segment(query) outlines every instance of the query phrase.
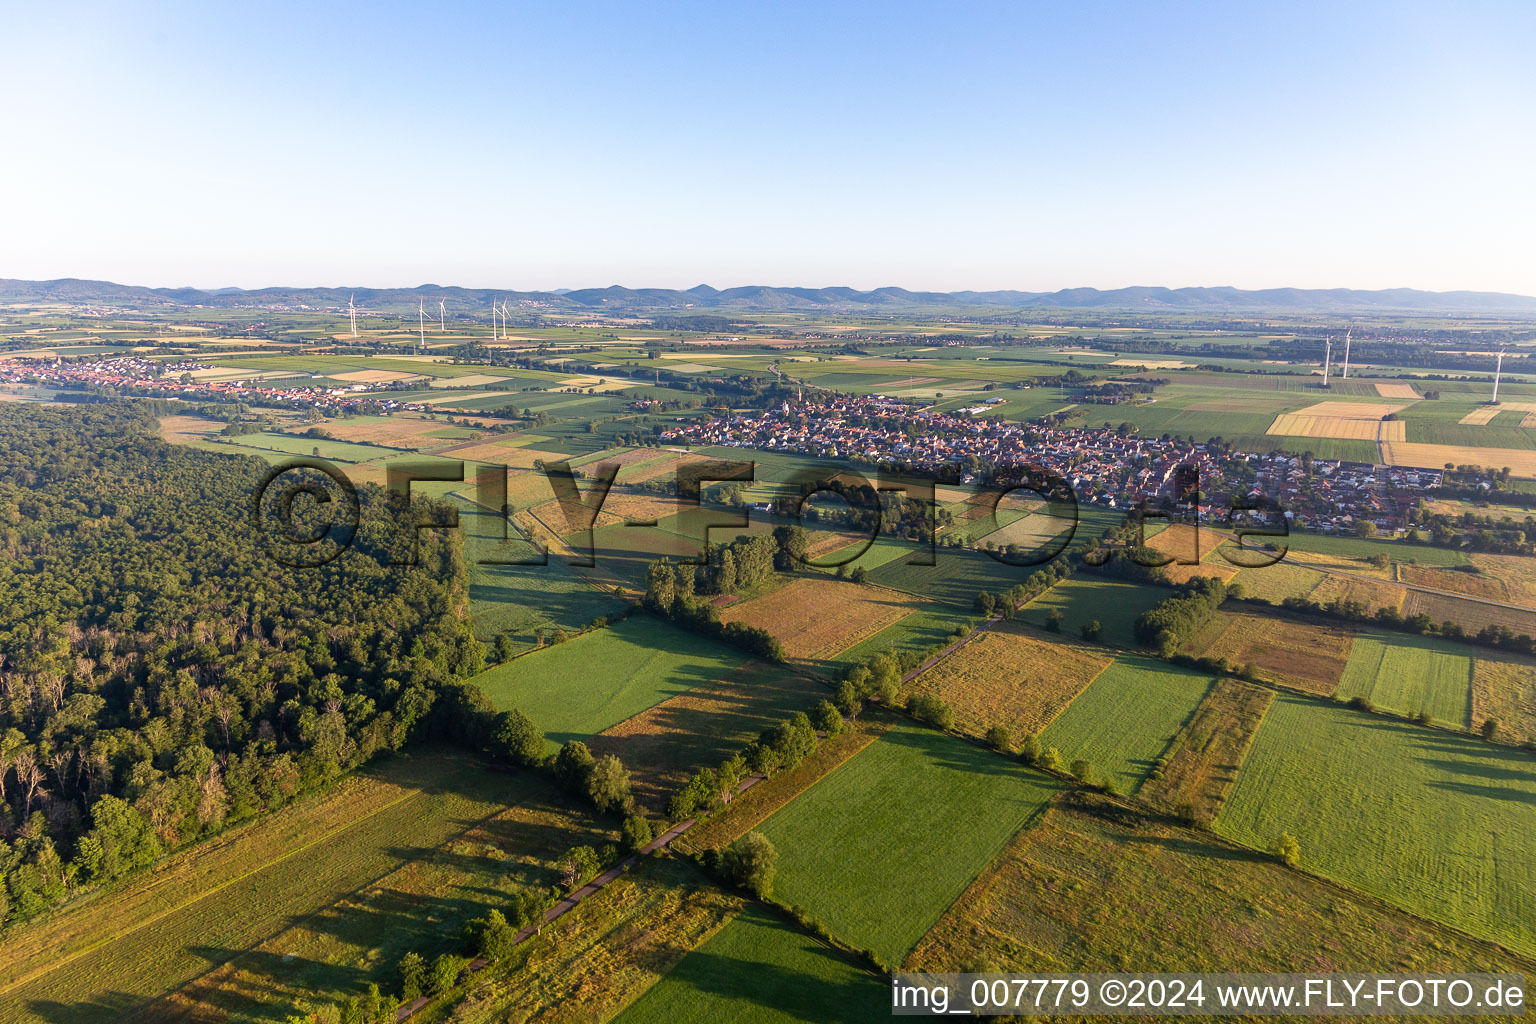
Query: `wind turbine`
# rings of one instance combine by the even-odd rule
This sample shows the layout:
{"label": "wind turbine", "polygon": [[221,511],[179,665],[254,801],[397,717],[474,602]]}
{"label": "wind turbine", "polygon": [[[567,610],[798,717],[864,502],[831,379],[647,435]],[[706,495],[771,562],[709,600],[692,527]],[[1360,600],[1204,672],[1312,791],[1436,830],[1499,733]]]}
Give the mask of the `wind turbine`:
{"label": "wind turbine", "polygon": [[1325,359],[1324,378],[1323,385],[1325,388],[1329,386],[1329,375],[1331,360],[1331,335],[1325,339]]}
{"label": "wind turbine", "polygon": [[445,315],[445,300],[440,299],[439,305],[440,309],[439,324],[439,330],[441,333],[444,329]]}
{"label": "wind turbine", "polygon": [[419,351],[424,352],[425,348],[424,309],[424,300],[419,297],[419,332],[420,344]]}
{"label": "wind turbine", "polygon": [[1347,380],[1350,362],[1350,343],[1352,332],[1352,328],[1350,328],[1346,335],[1346,346],[1342,378]]}
{"label": "wind turbine", "polygon": [[1497,395],[1500,379],[1502,367],[1502,361],[1508,348],[1501,348],[1498,354],[1497,359],[1496,372],[1490,404],[1498,404],[1498,399]]}
{"label": "wind turbine", "polygon": [[349,315],[350,319],[352,336],[355,339],[359,337],[358,333],[356,320],[355,293],[349,299]]}

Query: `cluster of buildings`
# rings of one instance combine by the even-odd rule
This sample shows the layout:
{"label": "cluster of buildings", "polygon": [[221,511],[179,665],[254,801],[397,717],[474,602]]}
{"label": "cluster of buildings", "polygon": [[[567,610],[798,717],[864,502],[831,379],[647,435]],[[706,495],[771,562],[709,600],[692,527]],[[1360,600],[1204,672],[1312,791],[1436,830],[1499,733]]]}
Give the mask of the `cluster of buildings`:
{"label": "cluster of buildings", "polygon": [[378,409],[430,411],[431,406],[392,399],[386,393],[401,387],[387,383],[299,383],[298,378],[316,379],[306,373],[260,372],[238,376],[195,377],[196,371],[216,369],[210,365],[190,363],[168,364],[138,357],[114,357],[73,362],[24,360],[0,361],[0,383],[61,388],[96,387],[124,391],[149,389],[161,396],[191,400],[211,399],[302,408],[308,406],[331,409],[359,406]]}
{"label": "cluster of buildings", "polygon": [[1267,502],[1268,512],[1255,511],[1248,519],[1272,522],[1276,507],[1294,524],[1322,532],[1348,532],[1363,518],[1387,533],[1404,527],[1410,507],[1429,488],[1440,486],[1440,473],[1403,467],[1386,467],[1233,450],[1229,445],[1147,437],[1096,428],[1060,428],[925,411],[878,396],[836,395],[770,409],[685,424],[663,432],[663,441],[798,453],[811,457],[874,464],[897,464],[969,484],[991,467],[1028,467],[1053,473],[1071,485],[1079,502],[1110,508],[1129,508],[1144,502],[1155,508],[1177,507],[1189,493],[1192,467],[1199,474],[1198,518],[1226,523],[1234,496],[1254,506]]}

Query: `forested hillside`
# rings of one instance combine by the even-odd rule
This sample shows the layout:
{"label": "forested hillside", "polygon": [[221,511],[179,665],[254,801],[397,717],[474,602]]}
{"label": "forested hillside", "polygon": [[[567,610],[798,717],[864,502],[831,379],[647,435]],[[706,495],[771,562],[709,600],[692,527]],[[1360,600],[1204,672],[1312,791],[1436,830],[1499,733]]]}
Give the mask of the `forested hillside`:
{"label": "forested hillside", "polygon": [[422,531],[416,567],[391,567],[390,544],[408,533],[378,487],[361,491],[362,524],[350,551],[321,568],[288,568],[266,556],[251,525],[250,500],[267,467],[262,462],[166,444],[147,409],[116,405],[56,408],[0,404],[0,919],[31,917],[78,885],[113,876],[326,782],[381,749],[399,747],[428,712],[441,683],[479,669],[483,651],[468,629],[464,569],[455,537]]}

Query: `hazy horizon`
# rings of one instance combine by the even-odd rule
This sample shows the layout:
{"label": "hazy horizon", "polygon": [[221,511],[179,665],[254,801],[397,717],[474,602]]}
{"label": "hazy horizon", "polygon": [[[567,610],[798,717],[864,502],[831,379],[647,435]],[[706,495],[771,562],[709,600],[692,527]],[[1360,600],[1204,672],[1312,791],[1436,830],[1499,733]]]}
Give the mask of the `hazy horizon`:
{"label": "hazy horizon", "polygon": [[137,8],[20,6],[11,13],[12,55],[0,78],[12,96],[13,157],[0,166],[0,189],[11,198],[0,277],[177,282],[169,287],[269,287],[273,281],[376,281],[375,287],[414,287],[424,281],[506,281],[530,291],[617,280],[684,289],[703,281],[825,281],[865,290],[890,285],[917,291],[1201,286],[1456,290],[1536,294],[1536,194],[1527,181],[1535,162],[1536,8],[1511,2],[1464,5],[1308,4],[1273,9],[1187,4],[1168,8],[829,4],[510,7],[475,3],[431,11],[391,5],[211,7],[177,1]]}

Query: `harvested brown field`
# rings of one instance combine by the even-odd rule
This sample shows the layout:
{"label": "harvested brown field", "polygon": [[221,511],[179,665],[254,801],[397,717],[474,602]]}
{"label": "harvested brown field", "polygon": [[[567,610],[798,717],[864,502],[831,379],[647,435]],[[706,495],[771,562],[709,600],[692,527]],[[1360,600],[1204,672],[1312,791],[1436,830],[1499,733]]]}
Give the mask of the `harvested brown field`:
{"label": "harvested brown field", "polygon": [[220,430],[224,425],[221,421],[186,415],[172,415],[158,418],[161,436],[167,441],[173,443],[182,443],[201,439]]}
{"label": "harvested brown field", "polygon": [[1491,405],[1481,405],[1461,418],[1458,423],[1462,425],[1487,425],[1502,411],[1499,406],[1489,404]]}
{"label": "harvested brown field", "polygon": [[1405,587],[1392,583],[1342,575],[1328,575],[1309,596],[1309,600],[1325,605],[1335,599],[1360,602],[1372,611],[1383,606],[1403,610],[1405,596],[1409,593]]}
{"label": "harvested brown field", "polygon": [[600,528],[622,522],[623,518],[612,511],[606,501],[600,510],[595,510],[581,501],[563,501],[558,499],[528,508],[527,512],[560,537],[574,532]]}
{"label": "harvested brown field", "polygon": [[1335,400],[1321,402],[1289,414],[1301,417],[1331,419],[1343,419],[1379,421],[1385,416],[1405,408],[1405,404],[1400,402],[1394,403],[1364,402]]}
{"label": "harvested brown field", "polygon": [[1524,556],[1502,555],[1474,553],[1470,555],[1471,563],[1486,574],[1502,582],[1506,590],[1508,602],[1536,609],[1536,559]]}
{"label": "harvested brown field", "polygon": [[434,378],[428,386],[435,389],[443,389],[477,387],[491,385],[503,382],[507,379],[504,375],[471,374],[454,377],[448,377]]}
{"label": "harvested brown field", "polygon": [[1325,696],[1334,693],[1348,660],[1354,634],[1351,630],[1328,622],[1262,615],[1240,611],[1221,613],[1187,644],[1186,651],[1196,656],[1226,659],[1237,667],[1252,663],[1263,677]]}
{"label": "harvested brown field", "polygon": [[1016,544],[1026,552],[1039,551],[1041,556],[1055,549],[1050,544],[1052,539],[1072,528],[1073,524],[1070,520],[1056,516],[1041,514],[1030,514],[982,537],[980,543],[984,545],[989,542],[995,547],[1004,548],[1011,544]]}
{"label": "harvested brown field", "polygon": [[1138,795],[1171,812],[1188,808],[1198,820],[1214,820],[1275,692],[1228,678],[1218,679],[1176,739],[1160,778],[1154,775],[1139,788]]}
{"label": "harvested brown field", "polygon": [[808,559],[815,560],[842,547],[869,539],[868,533],[856,531],[816,530],[811,532],[806,554]]}
{"label": "harvested brown field", "polygon": [[721,616],[723,622],[742,622],[766,630],[782,642],[787,658],[800,661],[831,657],[892,624],[918,607],[918,600],[899,591],[827,577],[800,578],[765,595],[730,607]]}
{"label": "harvested brown field", "polygon": [[603,513],[615,516],[619,521],[652,522],[677,514],[693,505],[680,501],[677,497],[663,495],[635,494],[611,492],[602,506]]}
{"label": "harvested brown field", "polygon": [[1507,607],[1446,595],[1431,594],[1423,591],[1409,591],[1402,610],[1404,617],[1425,614],[1437,623],[1455,622],[1469,632],[1475,633],[1490,625],[1504,626],[1515,634],[1536,637],[1536,611]]}
{"label": "harvested brown field", "polygon": [[660,813],[669,799],[700,767],[713,767],[765,729],[799,711],[809,711],[830,693],[825,686],[804,676],[760,663],[747,663],[721,680],[701,683],[588,740],[594,755],[616,754],[630,771],[634,796],[647,807]]}
{"label": "harvested brown field", "polygon": [[381,383],[423,379],[424,375],[400,371],[380,370],[356,370],[342,373],[328,374],[331,378],[358,383]]}
{"label": "harvested brown field", "polygon": [[334,420],[320,424],[333,438],[359,443],[369,443],[402,448],[414,448],[425,445],[446,443],[441,439],[428,437],[430,433],[448,428],[450,423],[401,415],[385,418],[361,420]]}
{"label": "harvested brown field", "polygon": [[1509,599],[1508,590],[1501,580],[1489,574],[1403,564],[1398,567],[1400,582],[1469,596],[1503,601]]}
{"label": "harvested brown field", "polygon": [[1378,394],[1382,397],[1396,399],[1416,400],[1421,397],[1414,389],[1412,385],[1399,383],[1386,383],[1378,382],[1374,385]]}
{"label": "harvested brown field", "polygon": [[1448,463],[1459,465],[1469,464],[1495,468],[1509,467],[1513,476],[1536,479],[1536,450],[1476,447],[1396,441],[1383,444],[1383,452],[1386,464],[1428,468],[1441,468]]}
{"label": "harvested brown field", "polygon": [[1006,724],[1016,739],[1027,733],[1038,733],[1112,662],[1112,655],[1105,650],[1058,637],[1047,640],[1021,622],[1001,621],[991,628],[978,632],[969,643],[912,682],[909,694],[935,693],[953,708],[959,730],[980,737],[993,725]]}
{"label": "harvested brown field", "polygon": [[1314,438],[1403,442],[1406,438],[1406,425],[1404,421],[1371,420],[1349,417],[1321,417],[1296,414],[1279,414],[1267,430],[1266,434]]}
{"label": "harvested brown field", "polygon": [[1516,742],[1536,742],[1536,661],[1511,654],[1480,649],[1475,657],[1472,684],[1472,724],[1477,729],[1489,718],[1499,722],[1499,738]]}
{"label": "harvested brown field", "polygon": [[491,442],[479,443],[468,443],[435,453],[437,454],[466,461],[474,461],[520,469],[534,468],[535,461],[546,464],[559,462],[569,458],[563,454]]}

